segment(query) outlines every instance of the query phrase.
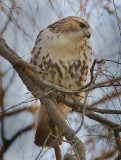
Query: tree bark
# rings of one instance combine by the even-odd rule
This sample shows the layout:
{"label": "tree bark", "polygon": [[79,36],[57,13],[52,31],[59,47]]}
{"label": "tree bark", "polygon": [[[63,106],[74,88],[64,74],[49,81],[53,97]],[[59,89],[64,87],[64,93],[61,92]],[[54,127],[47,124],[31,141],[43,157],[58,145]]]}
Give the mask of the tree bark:
{"label": "tree bark", "polygon": [[40,77],[38,73],[37,75],[37,72],[34,67],[33,67],[26,62],[23,61],[14,51],[9,48],[3,39],[0,39],[0,55],[10,62],[19,75],[23,82],[31,93],[32,93],[34,97],[40,99],[41,102],[45,107],[49,116],[50,117],[51,117],[55,124],[55,126],[56,124],[64,137],[69,141],[75,152],[75,156],[72,156],[68,154],[64,160],[65,160],[69,157],[68,156],[72,158],[70,159],[85,160],[86,158],[86,151],[85,146],[80,139],[76,136],[74,132],[63,119],[60,112],[57,108],[55,104],[53,102],[49,97],[50,96],[45,96],[41,94],[43,92],[41,92],[44,88],[45,84],[42,83],[43,82],[42,80],[40,85],[39,83],[38,85],[38,78],[40,81]]}

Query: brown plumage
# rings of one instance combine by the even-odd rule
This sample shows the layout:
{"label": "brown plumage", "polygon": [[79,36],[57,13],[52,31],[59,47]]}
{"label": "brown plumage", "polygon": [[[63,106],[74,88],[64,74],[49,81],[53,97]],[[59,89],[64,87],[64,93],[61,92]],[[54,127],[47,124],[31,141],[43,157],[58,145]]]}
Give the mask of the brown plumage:
{"label": "brown plumage", "polygon": [[[90,45],[89,47],[88,39],[91,35],[91,29],[88,23],[84,20],[78,17],[72,17],[72,16],[63,19],[54,23],[50,25],[46,28],[41,31],[38,36],[34,47],[32,52],[32,56],[31,63],[37,66],[44,71],[48,73],[49,74],[41,76],[45,79],[45,80],[58,85],[62,87],[67,88],[73,90],[77,90],[81,87],[85,85],[89,68],[90,67],[91,57],[92,51]],[[38,145],[42,146],[47,136],[50,131],[50,128],[48,122],[48,117],[45,109],[44,106],[41,106],[38,111],[38,116],[36,126],[35,143]],[[56,105],[61,111],[63,116],[66,118],[69,111],[69,108],[65,105],[60,103]],[[51,146],[52,139],[50,139],[46,145]]]}

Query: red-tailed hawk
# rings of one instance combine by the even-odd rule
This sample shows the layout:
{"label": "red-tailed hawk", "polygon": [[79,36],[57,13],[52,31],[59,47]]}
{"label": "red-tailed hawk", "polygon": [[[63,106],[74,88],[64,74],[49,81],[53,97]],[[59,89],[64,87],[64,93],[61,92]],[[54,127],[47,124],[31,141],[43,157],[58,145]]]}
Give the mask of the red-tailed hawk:
{"label": "red-tailed hawk", "polygon": [[[42,75],[43,79],[50,82],[71,90],[77,90],[81,87],[85,85],[89,68],[91,60],[92,51],[90,45],[89,47],[88,39],[90,38],[92,30],[88,23],[84,20],[78,17],[72,16],[71,16],[58,21],[50,25],[46,28],[41,31],[37,37],[35,45],[32,52],[32,56],[31,63],[36,66],[40,68],[42,70],[48,73],[47,75],[45,74]],[[48,117],[45,108],[41,104],[41,106],[38,111],[38,118],[36,126],[35,143],[36,144],[42,146],[44,142],[50,131],[50,128],[48,122]],[[61,111],[65,118],[66,118],[69,111],[69,108],[65,105],[60,103],[56,105],[58,106],[58,107]],[[51,141],[52,140],[48,141],[46,145],[50,146]]]}

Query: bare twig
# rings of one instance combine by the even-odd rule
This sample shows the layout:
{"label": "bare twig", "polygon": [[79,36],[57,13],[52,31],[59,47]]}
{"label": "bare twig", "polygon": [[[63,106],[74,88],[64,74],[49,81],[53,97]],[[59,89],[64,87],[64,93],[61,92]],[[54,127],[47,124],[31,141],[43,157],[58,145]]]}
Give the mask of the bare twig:
{"label": "bare twig", "polygon": [[[76,136],[74,132],[67,124],[63,119],[63,118],[59,110],[58,111],[55,105],[50,98],[45,96],[40,99],[42,103],[45,107],[48,114],[50,118],[54,121],[55,125],[57,125],[60,131],[62,132],[63,136],[65,136],[68,141],[72,141],[71,145],[73,145],[73,146],[76,150],[80,159],[85,160],[85,153],[86,153],[84,145]],[[57,115],[57,117],[55,116],[53,115]]]}
{"label": "bare twig", "polygon": [[121,29],[119,19],[117,13],[116,6],[114,0],[113,0],[114,8],[115,8],[115,12],[118,23],[119,31],[121,36]]}
{"label": "bare twig", "polygon": [[112,63],[120,64],[121,66],[121,63],[113,60],[107,60],[107,59],[104,61],[114,62]]}
{"label": "bare twig", "polygon": [[14,135],[13,136],[10,140],[5,139],[7,140],[4,141],[4,145],[1,147],[0,152],[0,157],[2,157],[2,155],[6,152],[9,147],[14,141],[15,140],[23,133],[29,131],[33,129],[34,124],[32,124],[28,126],[22,130],[19,131]]}
{"label": "bare twig", "polygon": [[[91,110],[91,108],[87,106],[86,108],[88,111],[86,111],[85,115],[91,119],[95,120],[102,124],[107,126],[108,127],[112,128],[113,129],[119,129],[121,132],[121,128],[120,125],[119,125],[104,118],[96,114],[91,111],[88,110]],[[80,110],[78,110],[78,112],[82,113],[83,108],[83,104],[81,104],[79,100],[77,98],[73,98],[73,101],[70,100],[66,98],[64,99],[60,99],[60,101],[69,106],[71,106],[72,109],[76,111],[77,111],[77,105],[78,106],[80,106]],[[118,112],[120,115],[121,113],[120,111],[119,111]],[[103,109],[102,112],[104,112]],[[110,111],[109,112],[110,114]]]}
{"label": "bare twig", "polygon": [[[20,77],[29,90],[30,91],[33,93],[39,93],[35,95],[34,94],[35,98],[39,98],[42,104],[44,105],[49,116],[54,121],[55,125],[57,125],[59,129],[66,138],[68,141],[72,141],[71,145],[74,147],[77,153],[77,159],[85,160],[86,154],[85,146],[84,145],[79,138],[77,138],[74,132],[67,124],[63,119],[62,115],[53,102],[49,97],[39,95],[40,92],[41,94],[41,90],[45,89],[45,83],[48,83],[42,80],[38,74],[35,74],[36,72],[37,71],[33,72],[34,69],[30,69],[31,67],[28,63],[24,62],[21,58],[17,56],[17,54],[13,51],[6,45],[5,41],[1,40],[0,47],[0,55],[7,59],[14,67],[15,69],[18,73]],[[34,82],[34,86],[33,88],[33,84]],[[30,68],[28,67],[30,66]],[[44,87],[43,85],[44,83]]]}
{"label": "bare twig", "polygon": [[84,3],[76,14],[76,17],[77,15],[82,9],[86,4],[88,1],[89,0],[85,0],[87,1]]}
{"label": "bare twig", "polygon": [[46,138],[41,150],[40,151],[38,155],[35,159],[36,160],[38,160],[40,156],[40,155],[42,152],[44,148],[45,147],[48,140],[52,134],[53,133],[49,133],[47,137],[48,138]]}
{"label": "bare twig", "polygon": [[[45,87],[49,87],[51,90],[54,89],[53,91],[56,95],[56,90],[65,93],[70,94],[77,93],[58,86],[47,82],[43,80],[40,76],[40,74],[38,74],[33,66],[25,62],[19,57],[18,57],[16,53],[9,48],[3,40],[0,40],[0,55],[7,59],[14,67],[15,69],[18,73],[20,77],[29,90],[35,97],[35,98],[39,99],[46,108],[48,114],[54,122],[65,137],[66,137],[67,141],[71,141],[71,145],[74,147],[76,159],[85,159],[85,155],[86,153],[84,144],[77,138],[74,132],[66,123],[63,119],[61,114],[60,113],[60,112],[56,107],[52,100],[46,94],[42,96],[41,93],[41,91],[45,89]],[[91,111],[89,111],[90,107],[89,109],[87,105],[86,107],[87,111],[86,110],[85,115],[89,117],[91,119],[95,120],[104,125],[106,125],[111,128],[115,130],[117,129],[121,130],[121,128],[119,125],[112,122],[100,116],[95,114]],[[74,102],[70,102],[69,100],[64,99],[63,102],[65,102],[68,106],[70,105],[73,109],[73,105],[80,106],[80,112],[83,113],[83,105],[75,98]],[[93,75],[94,65],[97,63],[103,62],[102,61],[96,61],[96,59],[92,67],[91,68],[91,79],[89,87],[92,87],[91,84],[94,85],[94,83],[99,73],[99,71],[96,72],[95,76]],[[33,88],[33,84],[34,82],[34,86]],[[49,92],[50,94],[52,93],[50,92]]]}
{"label": "bare twig", "polygon": [[84,120],[84,118],[86,110],[86,102],[88,97],[89,91],[87,92],[86,93],[84,101],[83,109],[82,114],[82,119],[81,123],[79,127],[75,133],[76,134],[79,132],[82,127]]}

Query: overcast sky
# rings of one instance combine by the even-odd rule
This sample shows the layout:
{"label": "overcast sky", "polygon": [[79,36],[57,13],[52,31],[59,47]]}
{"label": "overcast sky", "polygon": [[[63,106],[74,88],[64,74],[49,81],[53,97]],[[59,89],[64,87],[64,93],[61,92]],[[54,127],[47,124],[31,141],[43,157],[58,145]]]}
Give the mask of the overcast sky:
{"label": "overcast sky", "polygon": [[[10,23],[3,37],[7,41],[8,45],[18,53],[25,60],[29,62],[31,55],[31,51],[33,47],[36,37],[40,30],[41,30],[50,24],[61,18],[69,16],[74,16],[79,9],[78,1],[74,0],[72,6],[69,5],[68,1],[62,0],[55,1],[54,6],[52,6],[56,9],[53,9],[48,0],[35,0],[37,1],[29,0],[30,1],[24,0],[18,0],[17,5],[27,12],[31,13],[30,15],[34,16],[36,24],[34,28],[31,24],[31,16],[30,18],[26,15],[24,11],[20,10],[23,16],[20,16],[19,24],[23,26],[30,37],[25,36],[22,31],[17,28],[14,31],[13,29],[16,24]],[[90,41],[94,54],[94,58],[110,58],[110,55],[114,55],[119,51],[120,39],[118,26],[117,21],[115,16],[110,18],[106,11],[99,10],[97,15],[97,9],[93,8],[89,22],[92,28],[93,32]],[[34,144],[34,131],[29,132],[25,134],[27,135],[22,136],[18,139],[16,141],[6,153],[4,157],[5,160],[34,160],[40,150]],[[15,82],[11,86],[6,96],[5,103],[6,109],[14,105],[27,100],[31,95],[26,93],[28,92],[26,88],[22,83],[20,79],[16,73]],[[18,115],[13,118],[6,119],[5,124],[6,128],[6,136],[9,138],[17,131],[21,128],[21,129],[32,122],[33,118],[30,114],[26,113]],[[9,72],[3,79],[3,86],[5,87],[8,83],[10,76],[13,72],[13,70],[9,63],[0,57],[0,69],[1,67],[3,72],[9,68]],[[6,16],[0,12],[0,19],[2,19],[1,26],[6,22]],[[63,142],[62,151],[63,156],[66,152],[66,149],[68,144],[64,143]],[[52,153],[54,151],[50,150],[47,153],[49,158],[54,160]],[[86,9],[90,12],[92,3],[90,2]],[[116,5],[121,5],[121,1],[116,1]],[[81,12],[81,16],[86,19],[87,17]],[[16,30],[18,36],[12,36]],[[100,92],[96,91],[96,95],[99,96]],[[5,2],[8,6],[10,5],[7,0]],[[83,128],[80,137],[83,136]],[[24,104],[18,107],[26,106]],[[114,10],[113,6],[109,7]],[[41,159],[45,160],[46,156]],[[89,120],[90,125],[93,124]],[[39,8],[37,10],[37,4]],[[16,43],[14,42],[16,37]],[[27,103],[28,106],[31,103]],[[26,5],[29,3],[31,5]],[[63,13],[60,15],[61,11]],[[80,13],[77,15],[80,16]],[[73,124],[72,125],[74,128]],[[15,16],[16,19],[16,15]],[[115,68],[114,69],[115,72]]]}

